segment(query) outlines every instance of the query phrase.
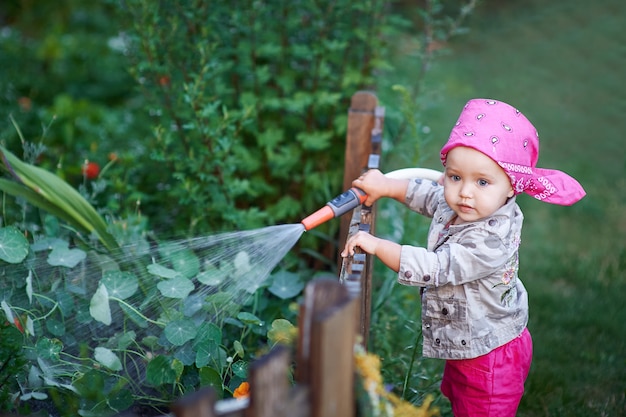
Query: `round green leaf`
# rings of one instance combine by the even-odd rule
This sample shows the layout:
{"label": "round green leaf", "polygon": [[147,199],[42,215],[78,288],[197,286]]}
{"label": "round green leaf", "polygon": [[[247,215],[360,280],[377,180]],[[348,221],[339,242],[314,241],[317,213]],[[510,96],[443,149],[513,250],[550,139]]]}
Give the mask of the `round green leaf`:
{"label": "round green leaf", "polygon": [[134,400],[131,390],[125,389],[120,389],[119,391],[111,393],[107,397],[107,404],[114,410],[126,410],[130,408],[133,404]]}
{"label": "round green leaf", "polygon": [[157,287],[163,296],[171,298],[175,298],[182,299],[187,297],[194,289],[194,284],[188,279],[178,276],[177,278],[169,279],[158,283]]}
{"label": "round green leaf", "polygon": [[66,331],[64,323],[52,318],[50,318],[46,320],[46,327],[51,334],[57,337],[61,337],[65,335],[65,331]]}
{"label": "round green leaf", "polygon": [[247,252],[243,251],[239,251],[235,257],[233,263],[234,261],[235,272],[237,276],[242,276],[246,274],[252,270],[252,267],[250,263],[250,258]]}
{"label": "round green leaf", "polygon": [[120,360],[114,352],[109,349],[102,347],[96,347],[94,353],[94,359],[99,363],[111,370],[115,371],[119,371],[123,369],[122,364]]}
{"label": "round green leaf", "polygon": [[138,290],[138,279],[131,273],[119,271],[105,271],[103,277],[100,282],[106,286],[109,296],[121,299],[125,299],[133,295]]}
{"label": "round green leaf", "polygon": [[206,366],[199,369],[200,386],[209,386],[214,388],[217,392],[221,392],[223,388],[222,383],[222,379],[219,373],[214,369]]}
{"label": "round green leaf", "polygon": [[297,274],[282,270],[273,275],[273,284],[267,289],[273,294],[282,299],[288,299],[297,296],[304,288],[304,283],[299,278]]}
{"label": "round green leaf", "polygon": [[246,312],[242,312],[238,313],[237,318],[238,319],[245,324],[252,325],[262,325],[263,321],[253,314]]}
{"label": "round green leaf", "polygon": [[243,345],[237,340],[235,340],[233,344],[234,344],[234,348],[237,355],[241,357],[243,357],[245,353],[244,350]]}
{"label": "round green leaf", "polygon": [[177,373],[175,369],[173,369],[171,360],[168,356],[158,355],[148,363],[146,370],[146,382],[155,387],[165,384],[171,384],[176,382],[177,377]]}
{"label": "round green leaf", "polygon": [[244,379],[247,378],[248,370],[249,366],[248,362],[241,360],[240,360],[235,363],[232,366],[233,373],[237,376]]}
{"label": "round green leaf", "polygon": [[174,269],[185,277],[187,278],[191,278],[197,275],[200,269],[200,262],[197,256],[190,250],[185,249],[173,253],[170,258],[170,262],[171,262]]}
{"label": "round green leaf", "polygon": [[22,233],[14,226],[7,226],[9,227],[0,228],[0,258],[6,262],[14,264],[22,262],[28,254],[29,250],[29,243]]}
{"label": "round green leaf", "polygon": [[181,346],[186,343],[186,342],[195,338],[198,332],[197,327],[189,320],[175,320],[167,324],[164,331],[166,337],[169,342],[176,346]]}
{"label": "round green leaf", "polygon": [[210,286],[216,286],[220,284],[225,281],[228,276],[226,272],[214,267],[210,267],[205,270],[199,273],[196,278],[203,284]]}
{"label": "round green leaf", "polygon": [[98,288],[92,297],[90,303],[89,311],[91,316],[96,320],[106,325],[111,325],[112,319],[109,303],[109,299],[108,292],[106,286],[100,283]]}
{"label": "round green leaf", "polygon": [[63,345],[61,341],[57,339],[42,338],[37,341],[35,348],[36,352],[42,359],[48,360],[59,361],[60,353],[63,349]]}
{"label": "round green leaf", "polygon": [[182,274],[174,270],[155,263],[148,265],[147,269],[150,274],[169,279],[178,277]]}
{"label": "round green leaf", "polygon": [[61,248],[57,247],[50,252],[48,256],[48,263],[53,266],[62,266],[72,268],[76,266],[80,262],[86,258],[86,252],[80,249],[73,249]]}

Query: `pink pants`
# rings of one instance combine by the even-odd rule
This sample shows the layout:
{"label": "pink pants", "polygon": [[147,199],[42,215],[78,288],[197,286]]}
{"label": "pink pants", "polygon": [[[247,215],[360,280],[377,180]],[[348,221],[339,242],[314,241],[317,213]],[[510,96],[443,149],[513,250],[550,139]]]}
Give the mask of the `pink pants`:
{"label": "pink pants", "polygon": [[524,384],[530,368],[532,357],[532,340],[529,332],[526,328],[522,334],[506,344],[485,355],[476,358],[463,360],[450,360],[446,361],[441,388],[442,393],[451,401],[454,417],[514,417],[524,391]]}

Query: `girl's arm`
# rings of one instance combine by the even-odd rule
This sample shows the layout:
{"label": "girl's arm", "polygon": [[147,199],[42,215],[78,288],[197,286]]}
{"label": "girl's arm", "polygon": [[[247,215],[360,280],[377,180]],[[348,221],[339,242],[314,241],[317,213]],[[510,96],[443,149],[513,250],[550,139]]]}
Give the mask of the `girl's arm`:
{"label": "girl's arm", "polygon": [[347,240],[346,245],[341,254],[342,257],[353,256],[355,251],[355,247],[359,247],[365,252],[379,258],[385,265],[396,273],[399,271],[400,265],[401,245],[394,242],[376,237],[364,231],[360,231]]}

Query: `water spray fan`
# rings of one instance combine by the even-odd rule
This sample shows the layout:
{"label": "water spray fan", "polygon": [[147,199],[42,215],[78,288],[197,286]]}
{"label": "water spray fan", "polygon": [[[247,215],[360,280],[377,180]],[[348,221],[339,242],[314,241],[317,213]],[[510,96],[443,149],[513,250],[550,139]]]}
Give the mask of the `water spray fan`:
{"label": "water spray fan", "polygon": [[[307,232],[331,219],[336,218],[354,209],[365,202],[367,195],[364,191],[356,187],[353,187],[337,196],[331,200],[323,207],[305,218],[301,222]],[[396,179],[408,179],[421,178],[436,181],[441,177],[442,173],[439,171],[423,168],[407,168],[389,172],[384,176]]]}

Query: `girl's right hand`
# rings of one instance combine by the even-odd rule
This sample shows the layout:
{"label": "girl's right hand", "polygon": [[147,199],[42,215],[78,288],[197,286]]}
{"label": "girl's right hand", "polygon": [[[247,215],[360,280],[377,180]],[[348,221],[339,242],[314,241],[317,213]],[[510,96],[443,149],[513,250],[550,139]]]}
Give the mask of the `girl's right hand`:
{"label": "girl's right hand", "polygon": [[386,177],[379,169],[370,169],[352,182],[352,186],[359,188],[365,192],[368,196],[364,204],[368,206],[373,205],[375,201],[382,197],[390,197],[402,202],[404,201],[407,187],[409,182],[408,180],[394,179]]}

